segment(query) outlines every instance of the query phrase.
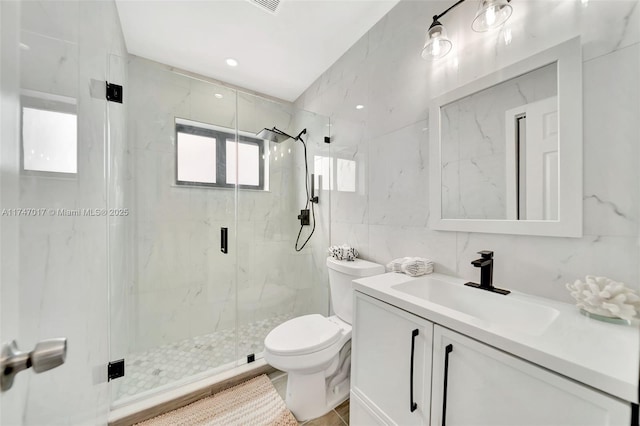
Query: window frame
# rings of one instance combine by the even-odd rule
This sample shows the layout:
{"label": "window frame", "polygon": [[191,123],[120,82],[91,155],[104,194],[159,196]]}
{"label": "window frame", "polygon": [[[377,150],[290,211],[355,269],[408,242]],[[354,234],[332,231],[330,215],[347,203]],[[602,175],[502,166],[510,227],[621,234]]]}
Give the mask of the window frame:
{"label": "window frame", "polygon": [[[265,190],[265,166],[263,158],[265,151],[265,146],[263,140],[241,134],[236,135],[236,132],[232,129],[227,129],[220,127],[176,118],[175,125],[175,185],[182,186],[220,188],[228,188],[232,189],[237,186],[240,189]],[[178,158],[179,154],[178,143],[178,133],[197,135],[215,139],[216,143],[216,183],[186,181],[178,179]],[[227,140],[239,143],[258,146],[259,185],[236,184],[227,183],[226,150]]]}

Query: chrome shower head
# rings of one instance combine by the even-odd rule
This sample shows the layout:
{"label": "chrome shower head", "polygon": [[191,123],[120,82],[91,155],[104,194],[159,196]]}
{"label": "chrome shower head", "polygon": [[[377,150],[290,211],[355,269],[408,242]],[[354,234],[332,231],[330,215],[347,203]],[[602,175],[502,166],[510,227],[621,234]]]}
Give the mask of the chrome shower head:
{"label": "chrome shower head", "polygon": [[258,138],[276,143],[280,143],[285,141],[289,139],[297,139],[297,138],[286,133],[280,130],[275,127],[271,129],[265,128],[255,135],[258,137]]}

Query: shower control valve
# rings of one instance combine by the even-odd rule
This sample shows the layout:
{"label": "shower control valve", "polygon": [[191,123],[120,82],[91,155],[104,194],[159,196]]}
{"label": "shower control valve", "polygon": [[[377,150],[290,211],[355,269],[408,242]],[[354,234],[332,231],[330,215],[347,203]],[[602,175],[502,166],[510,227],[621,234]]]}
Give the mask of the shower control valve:
{"label": "shower control valve", "polygon": [[306,225],[310,225],[310,210],[308,209],[301,209],[300,214],[297,218],[300,220],[302,226]]}

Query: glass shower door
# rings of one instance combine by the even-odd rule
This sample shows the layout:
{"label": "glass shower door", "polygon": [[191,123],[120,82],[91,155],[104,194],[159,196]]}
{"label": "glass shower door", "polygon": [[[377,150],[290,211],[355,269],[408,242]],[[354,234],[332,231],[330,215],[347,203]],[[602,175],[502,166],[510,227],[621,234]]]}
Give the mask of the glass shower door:
{"label": "glass shower door", "polygon": [[[126,375],[112,382],[112,398],[116,407],[233,368],[236,360],[236,258],[235,233],[236,197],[234,184],[227,181],[227,141],[235,138],[236,94],[234,90],[177,72],[168,67],[139,57],[131,56],[126,66],[125,106],[127,117],[126,150],[119,150],[117,140],[111,140],[112,158],[120,157],[121,167],[126,168],[119,176],[112,176],[113,201],[129,207],[129,215],[112,229],[111,265],[126,265],[127,274],[117,273],[123,269],[115,266],[111,278],[111,343],[112,359],[125,359]],[[223,251],[223,232],[228,247]]]}
{"label": "glass shower door", "polygon": [[[112,380],[112,398],[115,408],[195,380],[207,378],[262,356],[264,336],[273,328],[291,317],[308,313],[328,313],[328,282],[324,259],[328,243],[329,209],[328,189],[320,197],[320,203],[314,205],[316,221],[315,233],[303,250],[296,251],[300,209],[306,206],[304,146],[300,141],[289,140],[277,145],[256,137],[261,128],[274,126],[297,135],[305,127],[309,173],[313,173],[314,158],[330,148],[323,141],[329,130],[327,118],[296,110],[292,105],[247,94],[133,55],[126,62],[113,54],[109,58],[111,79],[125,79],[124,105],[109,105],[109,205],[129,211],[126,216],[109,219],[110,259],[110,360],[125,360],[125,377]],[[298,247],[310,236],[312,227],[304,226]],[[125,120],[119,115],[124,107]]]}
{"label": "glass shower door", "polygon": [[105,122],[106,102],[104,94],[105,55],[109,46],[103,41],[108,37],[104,23],[115,17],[115,6],[102,8],[91,2],[25,2],[0,2],[2,68],[0,72],[2,88],[1,130],[2,191],[0,217],[2,256],[0,261],[2,344],[15,339],[19,350],[29,352],[45,339],[66,338],[68,342],[65,362],[57,368],[37,374],[30,368],[17,374],[11,387],[2,392],[1,424],[104,424],[107,420],[108,405],[107,388],[107,230]]}
{"label": "glass shower door", "polygon": [[[238,92],[238,121],[239,137],[237,161],[238,195],[238,328],[239,362],[243,363],[253,355],[256,359],[263,357],[265,336],[276,326],[293,317],[310,313],[328,314],[328,283],[324,259],[328,244],[329,206],[328,191],[319,197],[320,203],[310,203],[311,175],[314,171],[314,157],[330,146],[323,141],[329,133],[328,118],[298,110],[293,105],[269,100],[255,95]],[[294,137],[279,143],[260,139],[257,135],[262,129],[274,127]],[[303,208],[309,210],[309,224],[302,227],[298,216]],[[294,139],[306,128],[306,133],[299,135],[304,142]],[[308,161],[308,177],[305,168],[305,153]]]}

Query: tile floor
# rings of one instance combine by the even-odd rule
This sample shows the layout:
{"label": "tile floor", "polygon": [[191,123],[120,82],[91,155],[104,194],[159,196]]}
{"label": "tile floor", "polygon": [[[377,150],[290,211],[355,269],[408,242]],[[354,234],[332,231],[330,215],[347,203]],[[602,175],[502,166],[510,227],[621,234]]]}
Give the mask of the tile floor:
{"label": "tile floor", "polygon": [[349,426],[349,398],[347,400],[330,412],[323,416],[319,418],[311,420],[301,423],[302,425],[309,426]]}
{"label": "tile floor", "polygon": [[[349,399],[348,399],[330,412],[319,418],[302,422],[299,425],[312,426],[349,426]],[[287,380],[287,374],[282,372],[277,372],[269,375],[270,378],[279,395],[284,399],[285,399]]]}
{"label": "tile floor", "polygon": [[143,352],[131,354],[125,358],[125,377],[119,380],[116,396],[116,400],[126,398],[188,378],[225,365],[234,363],[239,358],[243,363],[247,354],[263,352],[263,340],[270,330],[288,319],[289,315],[280,315],[244,325],[238,328],[238,355],[236,355],[236,334],[234,329],[224,330],[160,346]]}

